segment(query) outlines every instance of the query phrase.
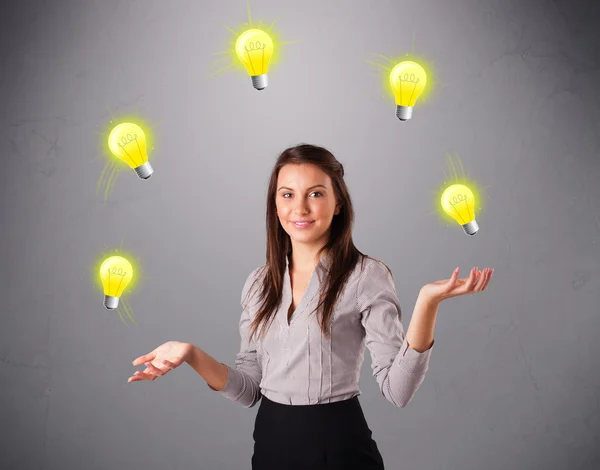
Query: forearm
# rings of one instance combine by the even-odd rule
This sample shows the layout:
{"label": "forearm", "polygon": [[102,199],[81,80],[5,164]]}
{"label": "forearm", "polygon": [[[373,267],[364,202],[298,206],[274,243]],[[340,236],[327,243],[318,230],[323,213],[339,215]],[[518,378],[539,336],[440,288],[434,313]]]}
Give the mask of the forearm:
{"label": "forearm", "polygon": [[213,390],[220,391],[225,385],[228,378],[228,367],[219,362],[198,347],[192,345],[192,349],[186,361],[207,383]]}
{"label": "forearm", "polygon": [[409,327],[406,333],[406,340],[409,349],[401,349],[389,370],[387,375],[374,373],[382,378],[380,385],[381,391],[388,400],[397,406],[404,407],[409,403],[423,381],[428,367],[433,341],[435,323],[439,302],[433,301],[420,293],[417,299]]}
{"label": "forearm", "polygon": [[427,350],[432,346],[433,342],[435,324],[439,305],[439,301],[424,296],[420,293],[417,299],[410,323],[406,335],[407,342],[411,348],[418,352],[423,352]]}

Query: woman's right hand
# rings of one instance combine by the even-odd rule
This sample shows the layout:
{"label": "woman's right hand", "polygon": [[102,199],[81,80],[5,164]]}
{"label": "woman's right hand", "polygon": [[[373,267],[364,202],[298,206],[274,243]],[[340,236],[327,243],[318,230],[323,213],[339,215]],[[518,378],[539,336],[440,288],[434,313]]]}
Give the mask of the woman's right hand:
{"label": "woman's right hand", "polygon": [[144,371],[137,371],[127,380],[130,382],[145,380],[154,380],[158,377],[164,375],[177,367],[187,360],[193,349],[193,345],[189,343],[185,343],[177,341],[169,341],[161,345],[151,352],[135,359],[132,363],[134,366],[143,364],[147,365]]}

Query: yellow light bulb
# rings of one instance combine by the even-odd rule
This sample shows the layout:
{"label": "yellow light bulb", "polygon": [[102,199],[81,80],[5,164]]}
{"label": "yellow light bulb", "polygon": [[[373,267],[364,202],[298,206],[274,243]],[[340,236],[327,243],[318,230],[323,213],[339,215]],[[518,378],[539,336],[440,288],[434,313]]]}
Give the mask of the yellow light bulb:
{"label": "yellow light bulb", "polygon": [[263,90],[268,85],[268,81],[267,77],[269,62],[273,53],[273,41],[267,33],[258,29],[249,29],[241,34],[237,39],[235,49],[237,56],[246,68],[251,77],[254,88],[258,90]]}
{"label": "yellow light bulb", "polygon": [[131,280],[133,276],[133,270],[132,266],[128,260],[120,256],[112,256],[104,260],[99,270],[100,276],[104,289],[104,306],[108,309],[115,309],[118,305],[120,296]]}
{"label": "yellow light bulb", "polygon": [[122,160],[135,170],[139,177],[143,179],[148,179],[154,171],[148,162],[148,158],[146,150],[146,139],[143,130],[135,124],[129,123],[122,123],[113,128],[108,138],[108,144],[111,151],[116,157]]}
{"label": "yellow light bulb", "polygon": [[441,203],[444,211],[461,225],[466,234],[471,235],[475,235],[479,229],[479,227],[475,219],[475,214],[474,207],[475,203],[473,193],[467,186],[460,184],[453,184],[444,191],[441,197]]}
{"label": "yellow light bulb", "polygon": [[411,118],[413,108],[417,99],[425,87],[427,80],[426,72],[420,65],[412,61],[403,61],[396,65],[390,73],[390,83],[395,96],[396,107],[396,115],[401,121],[405,121]]}

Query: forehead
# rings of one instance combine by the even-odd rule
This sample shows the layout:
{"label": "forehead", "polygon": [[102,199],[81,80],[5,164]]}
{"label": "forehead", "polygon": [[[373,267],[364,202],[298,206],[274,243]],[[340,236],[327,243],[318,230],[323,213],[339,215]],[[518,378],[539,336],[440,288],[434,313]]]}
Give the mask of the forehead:
{"label": "forehead", "polygon": [[291,186],[295,185],[300,187],[304,186],[308,187],[313,185],[320,184],[327,186],[331,186],[331,181],[328,175],[316,165],[310,164],[286,164],[280,169],[278,177],[278,185],[284,185]]}

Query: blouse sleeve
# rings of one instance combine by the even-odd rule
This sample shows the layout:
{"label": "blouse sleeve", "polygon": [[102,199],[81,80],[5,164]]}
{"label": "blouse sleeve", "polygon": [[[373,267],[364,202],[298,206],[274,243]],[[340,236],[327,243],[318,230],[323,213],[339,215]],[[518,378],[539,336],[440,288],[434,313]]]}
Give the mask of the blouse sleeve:
{"label": "blouse sleeve", "polygon": [[427,351],[419,352],[409,347],[401,322],[402,314],[393,279],[384,264],[375,260],[368,260],[357,286],[357,306],[361,314],[361,322],[364,328],[366,346],[371,354],[373,375],[384,397],[397,407],[405,407],[410,401],[423,381],[427,371],[433,344]]}
{"label": "blouse sleeve", "polygon": [[[239,323],[239,331],[241,339],[240,350],[236,356],[235,369],[225,364],[228,370],[228,377],[225,386],[220,390],[216,390],[209,386],[213,390],[223,396],[248,408],[252,407],[261,399],[260,385],[262,375],[262,371],[259,363],[257,359],[256,346],[255,340],[249,341],[249,329],[251,321],[250,312],[251,299],[245,299],[261,268],[257,268],[248,277],[242,290],[241,302],[242,312]],[[258,282],[254,285],[253,294],[249,297],[256,298],[256,289]]]}

